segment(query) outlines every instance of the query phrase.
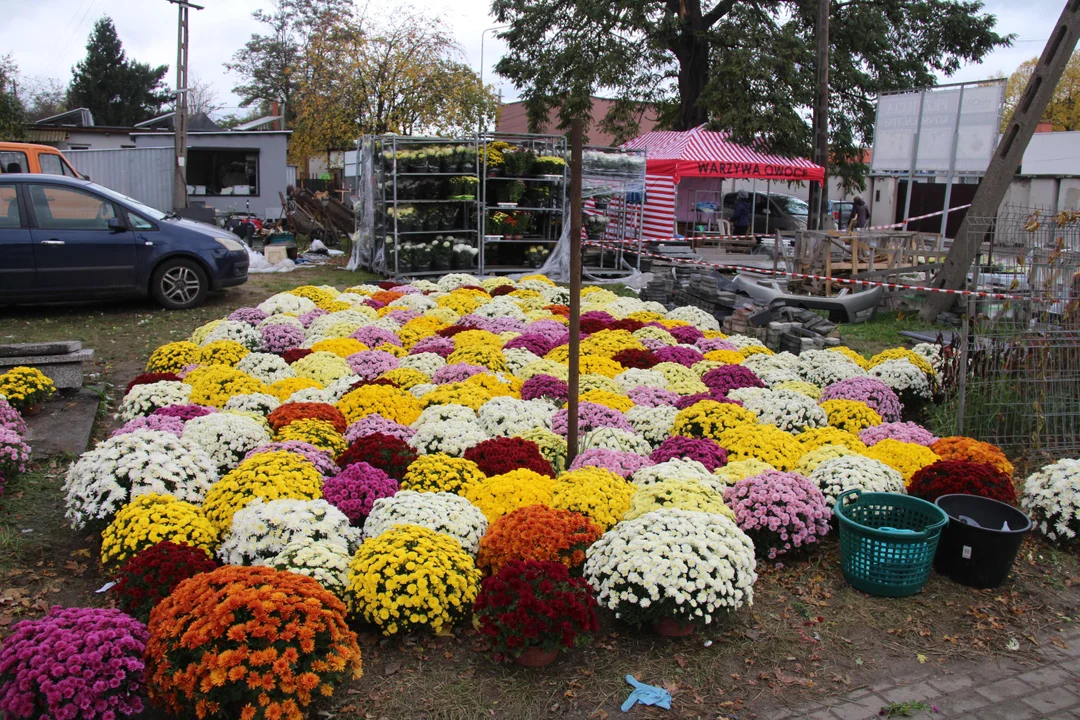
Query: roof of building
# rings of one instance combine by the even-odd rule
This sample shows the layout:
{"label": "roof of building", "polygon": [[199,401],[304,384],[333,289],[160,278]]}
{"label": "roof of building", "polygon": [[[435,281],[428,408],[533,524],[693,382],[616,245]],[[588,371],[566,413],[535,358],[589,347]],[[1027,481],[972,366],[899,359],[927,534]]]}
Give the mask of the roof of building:
{"label": "roof of building", "polygon": [[[603,131],[599,125],[615,101],[607,98],[592,97],[593,104],[589,126],[585,129],[588,144],[599,146],[612,146],[618,143],[614,134]],[[518,134],[530,132],[527,112],[524,101],[516,101],[501,105],[496,130],[498,132]],[[643,104],[638,115],[639,135],[654,130],[657,123],[656,115],[652,108]],[[561,134],[558,125],[558,108],[553,108],[544,126],[537,129],[544,134]]]}

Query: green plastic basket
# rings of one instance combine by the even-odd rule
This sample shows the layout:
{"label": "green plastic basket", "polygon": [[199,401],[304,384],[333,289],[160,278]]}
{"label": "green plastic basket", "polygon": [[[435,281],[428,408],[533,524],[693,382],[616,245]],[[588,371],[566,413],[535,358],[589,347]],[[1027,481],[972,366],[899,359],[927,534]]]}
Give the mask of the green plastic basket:
{"label": "green plastic basket", "polygon": [[835,503],[834,512],[839,522],[842,570],[845,578],[854,588],[871,595],[890,597],[902,597],[917,594],[925,585],[932,567],[940,533],[948,522],[948,515],[933,504],[907,495],[888,493],[870,493],[855,489],[842,493]]}

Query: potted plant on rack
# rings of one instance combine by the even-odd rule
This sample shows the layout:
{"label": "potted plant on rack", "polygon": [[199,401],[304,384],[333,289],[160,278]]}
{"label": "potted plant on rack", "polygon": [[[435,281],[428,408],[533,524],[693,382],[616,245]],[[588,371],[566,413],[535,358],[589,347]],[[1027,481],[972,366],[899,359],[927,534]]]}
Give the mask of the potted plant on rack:
{"label": "potted plant on rack", "polygon": [[508,236],[512,235],[513,229],[517,226],[512,217],[508,214],[502,211],[493,213],[488,222],[487,227],[487,233],[491,235]]}
{"label": "potted plant on rack", "polygon": [[605,193],[597,195],[593,197],[595,209],[601,210],[605,209],[609,206],[610,200],[610,195]]}
{"label": "potted plant on rack", "polygon": [[535,223],[535,217],[526,211],[513,212],[512,216],[516,224],[516,235],[519,237],[531,234]]}
{"label": "potted plant on rack", "polygon": [[450,270],[452,266],[453,250],[453,239],[441,236],[437,236],[431,246],[432,266],[432,270],[446,272]]}
{"label": "potted plant on rack", "polygon": [[479,254],[479,249],[465,243],[458,243],[453,245],[453,270],[470,270],[476,268],[476,260]]}
{"label": "potted plant on rack", "polygon": [[514,177],[522,177],[528,175],[531,171],[536,159],[535,153],[529,150],[514,149],[504,152],[504,170],[507,176]]}
{"label": "potted plant on rack", "polygon": [[589,239],[600,239],[606,231],[609,220],[606,216],[598,215],[590,215],[585,217],[584,221],[584,225]]}
{"label": "potted plant on rack", "polygon": [[394,209],[396,211],[397,229],[400,232],[409,232],[416,229],[418,220],[416,213],[415,208],[411,207],[398,207]]}
{"label": "potted plant on rack", "polygon": [[540,245],[533,245],[528,248],[527,255],[527,260],[529,265],[534,268],[538,268],[542,267],[550,253],[548,249]]}
{"label": "potted plant on rack", "polygon": [[511,181],[502,183],[501,196],[506,199],[498,204],[501,206],[516,206],[523,196],[526,190],[526,184],[520,180],[513,180]]}
{"label": "potted plant on rack", "polygon": [[534,165],[534,172],[542,176],[557,176],[561,178],[567,165],[565,161],[561,158],[556,156],[540,156],[536,158]]}
{"label": "potted plant on rack", "polygon": [[470,201],[474,200],[479,181],[476,177],[464,176],[451,178],[449,182],[452,194],[449,199],[454,200]]}
{"label": "potted plant on rack", "polygon": [[[414,244],[406,242],[400,243],[397,247],[397,254],[396,273],[407,273],[412,271],[413,252]],[[393,255],[387,255],[387,266],[390,271],[395,271],[395,264]]]}
{"label": "potted plant on rack", "polygon": [[584,579],[571,577],[568,569],[563,563],[513,560],[496,574],[485,579],[475,602],[474,609],[480,633],[490,639],[496,659],[513,661],[526,667],[539,667],[552,663],[561,649],[571,649],[588,641],[598,629],[596,605],[591,588]]}
{"label": "potted plant on rack", "polygon": [[419,244],[413,245],[411,267],[413,272],[426,272],[431,268],[432,260],[432,254],[430,246],[426,244]]}
{"label": "potted plant on rack", "polygon": [[496,141],[486,145],[485,149],[481,151],[486,165],[486,171],[488,176],[498,176],[502,174],[504,170],[504,152],[512,147],[510,144],[503,141]]}

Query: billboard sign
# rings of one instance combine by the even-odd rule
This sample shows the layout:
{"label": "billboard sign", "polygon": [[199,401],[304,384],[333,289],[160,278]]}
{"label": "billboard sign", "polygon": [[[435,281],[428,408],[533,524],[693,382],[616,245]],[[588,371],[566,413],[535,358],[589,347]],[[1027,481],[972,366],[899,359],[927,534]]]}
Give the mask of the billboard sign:
{"label": "billboard sign", "polygon": [[[953,152],[953,133],[957,131],[954,170],[958,173],[985,173],[998,141],[1005,87],[1002,81],[883,95],[879,95],[875,126],[872,171],[876,173],[949,173]],[[918,140],[917,152],[913,151],[917,136]]]}

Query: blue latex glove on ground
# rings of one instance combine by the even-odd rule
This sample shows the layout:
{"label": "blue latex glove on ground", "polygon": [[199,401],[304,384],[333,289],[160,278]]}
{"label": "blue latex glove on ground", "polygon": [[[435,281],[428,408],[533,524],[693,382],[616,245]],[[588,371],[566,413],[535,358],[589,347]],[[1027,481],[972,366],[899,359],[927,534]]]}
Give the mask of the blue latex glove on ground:
{"label": "blue latex glove on ground", "polygon": [[635,688],[621,707],[622,712],[628,712],[637,702],[646,705],[653,705],[670,710],[672,697],[665,689],[639,682],[631,674],[624,677],[628,683]]}

